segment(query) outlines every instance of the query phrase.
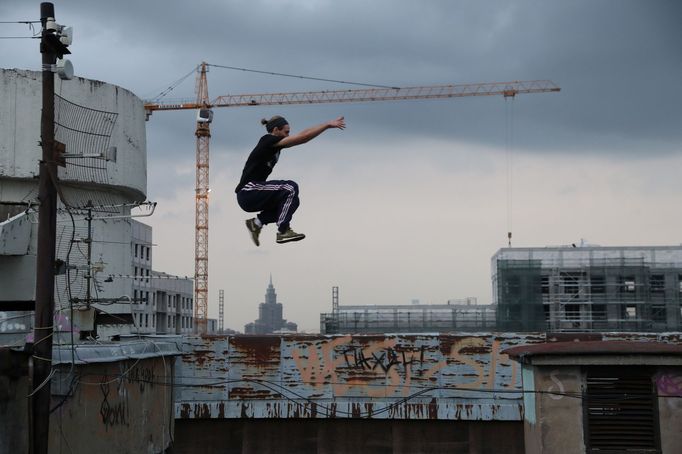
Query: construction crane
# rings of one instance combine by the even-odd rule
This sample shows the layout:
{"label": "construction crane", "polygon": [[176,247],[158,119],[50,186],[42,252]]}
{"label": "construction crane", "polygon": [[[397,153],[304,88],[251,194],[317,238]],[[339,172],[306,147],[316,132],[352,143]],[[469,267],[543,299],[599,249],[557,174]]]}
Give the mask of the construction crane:
{"label": "construction crane", "polygon": [[208,244],[209,196],[209,158],[210,126],[213,115],[212,108],[223,107],[235,107],[363,102],[429,99],[500,95],[506,98],[527,93],[559,92],[560,88],[550,80],[517,81],[509,82],[378,88],[254,94],[226,95],[210,100],[208,94],[207,72],[210,65],[203,61],[197,68],[196,89],[196,100],[178,103],[149,102],[144,104],[147,120],[154,111],[198,110],[196,129],[195,245],[194,308],[195,332],[205,333],[207,326],[208,300]]}

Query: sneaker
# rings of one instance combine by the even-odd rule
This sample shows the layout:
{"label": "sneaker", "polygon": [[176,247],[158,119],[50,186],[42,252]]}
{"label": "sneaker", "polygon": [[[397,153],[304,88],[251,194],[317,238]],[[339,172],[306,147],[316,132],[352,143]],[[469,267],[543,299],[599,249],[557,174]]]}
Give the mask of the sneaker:
{"label": "sneaker", "polygon": [[253,218],[245,221],[246,226],[250,233],[252,239],[256,246],[260,246],[259,237],[260,233],[262,229],[262,226],[258,226],[255,222],[255,218]]}
{"label": "sneaker", "polygon": [[277,243],[286,243],[288,242],[299,241],[305,238],[304,234],[294,232],[290,227],[284,232],[278,232],[276,240]]}

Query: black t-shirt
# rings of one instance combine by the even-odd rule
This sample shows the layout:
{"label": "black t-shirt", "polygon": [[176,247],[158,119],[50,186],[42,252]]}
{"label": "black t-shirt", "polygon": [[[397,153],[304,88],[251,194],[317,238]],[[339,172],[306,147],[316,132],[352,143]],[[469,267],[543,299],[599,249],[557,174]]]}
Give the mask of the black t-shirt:
{"label": "black t-shirt", "polygon": [[234,192],[239,192],[248,182],[255,181],[266,181],[279,158],[281,148],[275,145],[283,138],[269,134],[262,136],[258,143],[249,156],[245,164],[240,181]]}

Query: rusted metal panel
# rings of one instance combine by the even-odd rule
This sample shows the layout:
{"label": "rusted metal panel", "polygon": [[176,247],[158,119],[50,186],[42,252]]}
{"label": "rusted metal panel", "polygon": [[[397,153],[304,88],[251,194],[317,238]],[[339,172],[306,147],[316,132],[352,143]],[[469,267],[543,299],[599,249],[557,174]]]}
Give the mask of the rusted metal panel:
{"label": "rusted metal panel", "polygon": [[188,337],[176,376],[176,417],[183,419],[206,418],[354,418],[497,420],[522,420],[520,368],[500,350],[517,345],[544,341],[544,335],[525,335],[480,333],[462,336],[429,334],[412,335],[278,336]]}
{"label": "rusted metal panel", "polygon": [[[208,418],[365,418],[520,421],[523,417],[520,365],[503,353],[504,349],[556,340],[542,333],[473,333],[469,334],[432,334],[239,336],[192,336],[185,338],[184,352],[176,371],[176,419]],[[676,334],[608,333],[600,338],[617,339],[619,334],[625,339],[646,342],[672,339]]]}

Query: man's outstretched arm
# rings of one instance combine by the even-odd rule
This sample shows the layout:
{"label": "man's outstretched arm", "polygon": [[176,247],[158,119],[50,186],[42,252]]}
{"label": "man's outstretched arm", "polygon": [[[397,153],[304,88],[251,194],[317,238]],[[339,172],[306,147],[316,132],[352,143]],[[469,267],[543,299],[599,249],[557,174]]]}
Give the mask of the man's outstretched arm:
{"label": "man's outstretched arm", "polygon": [[343,116],[333,120],[308,128],[296,134],[284,138],[277,143],[277,147],[286,148],[305,143],[320,135],[325,130],[334,128],[343,129],[345,128],[345,121]]}

